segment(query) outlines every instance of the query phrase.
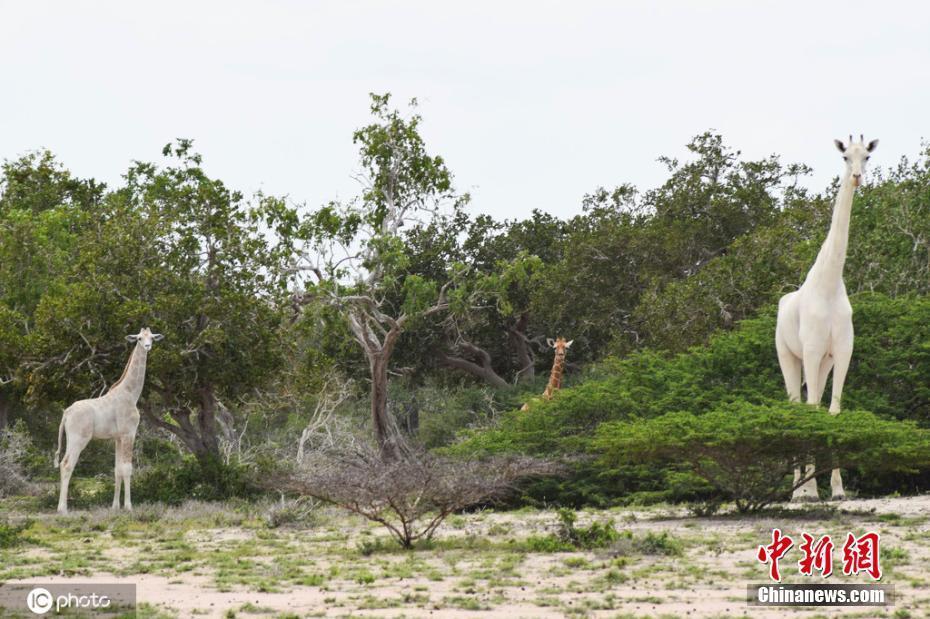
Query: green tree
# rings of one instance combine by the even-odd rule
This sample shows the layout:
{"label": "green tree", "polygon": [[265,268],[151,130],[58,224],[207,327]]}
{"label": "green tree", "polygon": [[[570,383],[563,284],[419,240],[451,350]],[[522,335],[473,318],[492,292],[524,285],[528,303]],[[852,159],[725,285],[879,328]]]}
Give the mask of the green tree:
{"label": "green tree", "polygon": [[[837,185],[835,181],[820,194],[812,195],[790,183],[784,190],[781,211],[772,219],[749,230],[728,247],[726,252],[712,259],[690,276],[659,286],[651,286],[644,294],[633,315],[644,343],[668,350],[681,350],[706,341],[716,330],[733,328],[738,322],[777,302],[781,295],[799,287],[828,231]],[[914,163],[905,159],[888,171],[877,170],[870,176],[871,182],[858,190],[853,203],[849,246],[844,277],[849,293],[878,292],[891,296],[926,295],[930,290],[930,152],[928,148]]]}
{"label": "green tree", "polygon": [[37,304],[35,329],[30,335],[31,356],[38,361],[29,371],[28,381],[33,399],[64,403],[103,392],[118,374],[129,353],[123,337],[146,324],[167,336],[149,359],[146,388],[140,407],[146,420],[176,435],[202,463],[217,459],[223,419],[232,420],[228,408],[266,382],[281,364],[281,348],[278,344],[284,289],[279,255],[268,244],[260,223],[280,206],[276,200],[260,197],[256,206],[205,173],[188,140],[166,146],[163,154],[174,161],[165,168],[138,162],[127,173],[125,186],[107,196],[96,213],[96,224],[80,237],[76,261]]}
{"label": "green tree", "polygon": [[[422,363],[424,372],[435,370],[437,358],[441,368],[462,371],[498,389],[508,387],[513,382],[531,382],[535,374],[536,352],[543,348],[546,335],[544,325],[531,325],[531,296],[543,263],[543,257],[560,251],[560,221],[536,211],[530,220],[498,222],[487,216],[481,215],[469,220],[463,218],[458,226],[439,229],[434,226],[420,234],[407,236],[411,255],[411,272],[430,275],[440,280],[445,276],[443,266],[454,260],[466,264],[473,282],[483,281],[483,296],[476,296],[473,304],[445,314],[417,333],[419,358],[434,364],[432,368]],[[448,249],[442,252],[433,251],[440,240]]]}
{"label": "green tree", "polygon": [[397,445],[393,421],[388,410],[388,378],[394,353],[402,334],[414,324],[430,316],[470,304],[467,289],[462,286],[467,271],[461,263],[447,265],[442,280],[409,272],[410,256],[404,241],[404,230],[451,225],[469,196],[455,193],[451,173],[441,157],[430,155],[419,132],[421,117],[415,113],[407,117],[391,107],[389,95],[372,95],[371,112],[375,121],[355,132],[353,140],[359,147],[363,192],[357,199],[347,203],[331,203],[309,214],[299,223],[293,218],[283,218],[276,229],[284,247],[302,247],[301,258],[293,272],[312,276],[301,282],[304,288],[302,302],[328,305],[342,319],[367,361],[370,382],[371,418],[375,439],[386,456],[396,455]]}
{"label": "green tree", "polygon": [[28,154],[16,160],[4,162],[0,168],[0,431],[4,428],[17,403],[22,397],[26,387],[24,358],[28,352],[27,336],[34,328],[36,310],[43,295],[56,283],[72,262],[76,250],[78,237],[93,222],[93,214],[104,193],[104,186],[92,180],[77,179],[61,166],[47,150]]}
{"label": "green tree", "polygon": [[[670,178],[657,188],[642,192],[627,184],[610,191],[601,188],[584,198],[582,213],[567,222],[561,259],[547,267],[534,292],[533,311],[538,320],[575,339],[573,359],[587,361],[601,358],[609,351],[624,353],[643,346],[673,346],[680,351],[698,338],[682,341],[681,332],[695,321],[681,292],[692,280],[699,282],[708,266],[736,251],[738,241],[754,230],[773,226],[786,206],[805,203],[806,194],[796,186],[797,177],[809,171],[802,165],[782,165],[776,156],[754,161],[741,160],[740,153],[726,146],[719,135],[704,132],[686,145],[692,156],[685,162],[663,157]],[[728,324],[742,316],[731,300],[735,295],[718,295],[718,299],[705,294],[696,313],[712,312],[713,320],[697,322],[703,337],[721,322]]]}

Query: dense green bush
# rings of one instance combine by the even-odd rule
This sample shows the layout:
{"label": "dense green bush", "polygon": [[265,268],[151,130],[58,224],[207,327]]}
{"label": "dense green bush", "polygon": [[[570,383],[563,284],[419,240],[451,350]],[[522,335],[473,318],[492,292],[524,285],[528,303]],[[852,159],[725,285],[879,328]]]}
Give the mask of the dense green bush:
{"label": "dense green bush", "polygon": [[745,322],[737,332],[720,334],[707,348],[694,348],[687,353],[671,356],[648,350],[639,352],[621,360],[611,359],[600,364],[587,379],[573,388],[560,390],[550,402],[538,402],[529,413],[511,411],[503,415],[498,426],[489,430],[465,433],[466,440],[454,449],[494,452],[518,451],[528,453],[560,452],[574,454],[586,452],[590,437],[598,426],[605,421],[637,417],[654,417],[669,411],[684,410],[700,413],[726,402],[740,399],[760,401],[781,396],[783,389],[774,349],[774,320],[768,317]]}
{"label": "dense green bush", "polygon": [[187,500],[220,501],[235,497],[242,498],[254,498],[262,492],[256,481],[256,469],[234,462],[227,464],[217,459],[199,460],[191,456],[180,456],[174,461],[164,461],[156,465],[148,467],[133,476],[132,485],[133,502],[161,502],[172,505],[177,505]]}
{"label": "dense green bush", "polygon": [[22,533],[32,525],[31,521],[27,521],[17,524],[11,524],[0,519],[0,549],[9,548],[21,544],[27,540]]}
{"label": "dense green bush", "polygon": [[526,547],[532,552],[550,553],[555,552],[567,552],[579,549],[587,550],[605,548],[610,546],[621,538],[631,536],[628,532],[622,533],[616,530],[611,520],[596,521],[585,527],[577,525],[577,514],[571,509],[562,507],[557,512],[559,522],[557,532],[544,535],[531,535],[525,540]]}
{"label": "dense green bush", "polygon": [[840,417],[802,404],[776,403],[765,405],[734,403],[701,415],[685,412],[670,413],[656,418],[602,424],[593,445],[604,453],[603,460],[608,467],[622,462],[652,464],[670,471],[686,471],[713,488],[712,501],[733,500],[740,512],[755,511],[777,500],[789,498],[791,490],[806,481],[805,476],[793,484],[792,472],[800,464],[815,461],[817,473],[827,473],[834,467],[863,469],[868,472],[909,471],[930,461],[930,431],[918,428],[914,423],[883,419],[864,411],[846,411]]}
{"label": "dense green bush", "polygon": [[844,394],[843,407],[861,408],[893,417],[912,420],[930,427],[930,296],[889,298],[879,294],[861,294],[853,297],[855,337],[855,347]]}
{"label": "dense green bush", "polygon": [[[688,474],[638,462],[608,467],[590,459],[598,454],[591,444],[595,432],[604,422],[654,418],[674,411],[698,416],[736,403],[761,405],[787,400],[774,348],[775,316],[769,314],[743,322],[736,331],[719,333],[707,345],[672,355],[644,349],[621,360],[608,360],[595,367],[579,385],[558,392],[551,402],[540,402],[529,412],[511,411],[502,415],[496,427],[462,433],[460,442],[449,449],[459,453],[491,453],[562,454],[573,461],[573,474],[562,480],[541,480],[530,485],[523,499],[529,502],[573,505],[610,503],[619,500],[698,500],[708,497],[706,484]],[[856,346],[844,393],[844,410],[861,409],[930,426],[930,301],[930,297],[889,297],[877,294],[860,294],[853,298]],[[915,472],[865,476],[852,472],[850,488],[868,494],[898,491],[906,492],[930,487],[930,466]],[[844,412],[839,419],[850,421]]]}
{"label": "dense green bush", "polygon": [[615,528],[611,521],[594,522],[585,528],[577,525],[577,515],[571,509],[563,508],[558,510],[560,524],[558,534],[560,540],[576,548],[586,549],[601,548],[608,546],[619,538],[620,534]]}
{"label": "dense green bush", "polygon": [[525,488],[520,501],[532,504],[589,505],[605,506],[622,499],[641,501],[699,499],[705,489],[698,482],[668,484],[665,470],[637,463],[607,467],[598,462],[591,441],[597,428],[606,421],[655,417],[669,411],[682,410],[703,413],[723,403],[741,400],[761,402],[780,397],[783,392],[773,344],[774,322],[770,316],[744,323],[738,331],[721,334],[707,347],[672,356],[649,350],[641,351],[621,360],[612,359],[598,365],[576,387],[560,390],[551,402],[539,402],[530,412],[510,411],[502,415],[497,427],[463,433],[461,441],[449,449],[457,453],[494,453],[561,454],[569,460],[571,473],[565,478],[536,480]]}
{"label": "dense green bush", "polygon": [[614,556],[620,556],[633,554],[677,556],[683,554],[683,547],[680,541],[671,536],[666,531],[660,534],[651,532],[642,537],[635,537],[631,531],[618,531],[611,520],[596,521],[585,527],[577,525],[577,515],[572,509],[562,508],[557,511],[559,522],[557,531],[553,534],[531,536],[526,539],[526,546],[530,551],[547,553],[572,551],[576,550],[609,549],[609,553]]}

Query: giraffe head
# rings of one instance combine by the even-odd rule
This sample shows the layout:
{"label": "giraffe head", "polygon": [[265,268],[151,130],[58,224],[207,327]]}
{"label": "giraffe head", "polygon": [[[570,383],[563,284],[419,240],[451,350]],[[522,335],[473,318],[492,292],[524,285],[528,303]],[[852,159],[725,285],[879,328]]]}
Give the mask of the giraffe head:
{"label": "giraffe head", "polygon": [[555,341],[550,338],[547,339],[547,344],[551,347],[555,349],[557,355],[562,355],[564,356],[567,350],[572,344],[573,340],[566,341],[564,337],[558,337]]}
{"label": "giraffe head", "polygon": [[870,157],[870,153],[875,149],[878,144],[878,140],[873,140],[866,144],[862,135],[860,133],[860,142],[854,142],[851,134],[849,137],[849,143],[845,144],[840,140],[833,140],[837,148],[843,154],[843,158],[846,163],[847,172],[852,180],[853,186],[858,187],[861,183],[867,162]]}
{"label": "giraffe head", "polygon": [[147,352],[151,349],[153,342],[160,341],[164,337],[162,334],[152,333],[148,327],[146,327],[141,329],[137,335],[127,335],[126,339],[139,345]]}

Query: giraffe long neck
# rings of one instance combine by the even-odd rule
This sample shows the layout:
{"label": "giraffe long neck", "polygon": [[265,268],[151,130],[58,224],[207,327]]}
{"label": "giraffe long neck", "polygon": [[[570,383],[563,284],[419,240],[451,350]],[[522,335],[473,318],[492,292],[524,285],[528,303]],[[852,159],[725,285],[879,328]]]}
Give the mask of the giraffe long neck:
{"label": "giraffe long neck", "polygon": [[842,282],[843,273],[847,252],[852,202],[855,188],[848,172],[842,179],[833,210],[831,225],[829,232],[808,275],[807,280],[832,290],[838,283]]}
{"label": "giraffe long neck", "polygon": [[110,387],[108,393],[120,392],[124,392],[129,394],[134,402],[138,400],[141,394],[144,383],[147,358],[147,353],[143,347],[137,344],[134,348],[128,362],[120,379]]}
{"label": "giraffe long neck", "polygon": [[543,396],[546,400],[550,399],[555,391],[561,388],[562,376],[564,372],[565,358],[566,354],[565,351],[557,351],[555,355],[554,361],[549,380]]}

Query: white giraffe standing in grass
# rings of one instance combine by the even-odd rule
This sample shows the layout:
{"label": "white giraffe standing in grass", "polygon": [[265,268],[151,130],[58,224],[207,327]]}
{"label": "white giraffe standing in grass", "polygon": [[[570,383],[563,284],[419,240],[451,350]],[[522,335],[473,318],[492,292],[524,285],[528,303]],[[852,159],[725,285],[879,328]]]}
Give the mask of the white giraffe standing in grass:
{"label": "white giraffe standing in grass", "polygon": [[[807,404],[820,405],[828,374],[833,370],[832,394],[829,412],[834,415],[840,413],[842,391],[852,354],[854,337],[851,307],[842,277],[847,251],[850,217],[855,188],[859,186],[870,154],[879,142],[875,139],[866,145],[863,138],[856,144],[850,135],[849,145],[835,139],[836,146],[844,156],[845,170],[835,202],[830,230],[802,286],[796,291],[784,295],[779,302],[776,332],[776,348],[789,399],[795,402],[801,401],[802,372],[807,385]],[[792,501],[818,500],[817,483],[814,477],[794,491]],[[833,469],[831,477],[832,499],[844,499],[845,494],[839,469]],[[800,479],[801,471],[799,467],[795,472],[795,484]],[[812,474],[814,464],[809,464],[804,474]]]}
{"label": "white giraffe standing in grass", "polygon": [[64,411],[58,434],[58,448],[55,454],[55,466],[59,467],[59,457],[63,432],[67,433],[66,452],[60,463],[61,485],[58,512],[66,514],[69,482],[79,456],[91,439],[115,439],[115,487],[112,508],[118,509],[121,481],[124,487],[124,509],[132,509],[130,488],[132,469],[132,457],[134,441],[140,417],[136,405],[144,385],[147,355],[153,343],[163,338],[162,334],[153,334],[149,328],[144,328],[136,335],[128,335],[126,339],[136,344],[120,379],[101,397],[83,400],[74,403]]}

